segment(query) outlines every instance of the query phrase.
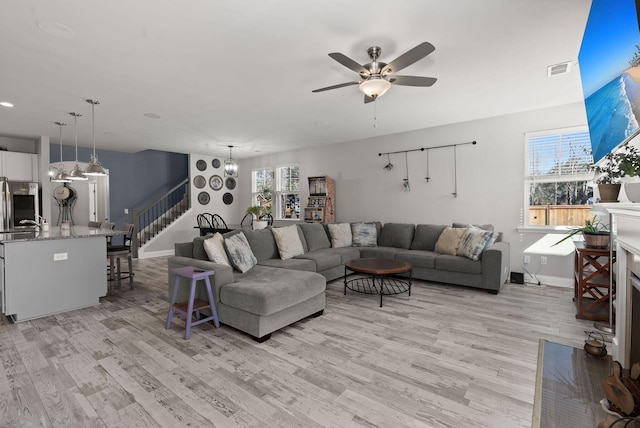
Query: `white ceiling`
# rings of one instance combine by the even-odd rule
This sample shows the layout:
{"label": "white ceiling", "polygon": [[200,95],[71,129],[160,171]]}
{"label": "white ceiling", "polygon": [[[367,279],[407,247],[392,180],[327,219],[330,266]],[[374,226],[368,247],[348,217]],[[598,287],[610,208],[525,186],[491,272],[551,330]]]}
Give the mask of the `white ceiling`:
{"label": "white ceiling", "polygon": [[[132,152],[148,149],[225,155],[229,144],[235,145],[234,158],[318,145],[329,144],[570,103],[583,100],[576,60],[591,1],[585,0],[403,0],[399,2],[348,0],[3,0],[0,9],[0,101],[11,101],[15,108],[0,108],[0,135],[32,139],[45,134],[58,143],[58,128],[53,121],[69,122],[63,133],[64,144],[73,144],[73,118],[66,113],[76,111],[85,115],[78,120],[79,146],[92,147],[91,106],[83,100],[94,97],[102,103],[96,107],[96,145],[101,149]],[[369,62],[366,49],[374,44],[382,47],[381,61],[388,62],[425,40],[435,45],[436,51],[398,74],[438,77],[437,83],[430,88],[394,86],[375,103],[365,104],[357,85],[315,94],[311,90],[358,79],[357,74],[328,57],[328,52],[340,52],[362,64]],[[547,78],[547,66],[571,60],[574,66],[570,74]],[[372,125],[377,108],[378,128]]]}

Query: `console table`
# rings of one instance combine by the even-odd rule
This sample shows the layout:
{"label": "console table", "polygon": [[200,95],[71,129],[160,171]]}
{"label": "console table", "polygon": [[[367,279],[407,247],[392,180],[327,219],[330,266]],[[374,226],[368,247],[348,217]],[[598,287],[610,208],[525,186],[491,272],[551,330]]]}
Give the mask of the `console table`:
{"label": "console table", "polygon": [[574,300],[576,304],[576,318],[598,321],[609,321],[610,311],[610,284],[611,266],[615,263],[616,255],[613,251],[613,264],[610,258],[610,249],[586,248],[582,242],[576,242],[574,270]]}

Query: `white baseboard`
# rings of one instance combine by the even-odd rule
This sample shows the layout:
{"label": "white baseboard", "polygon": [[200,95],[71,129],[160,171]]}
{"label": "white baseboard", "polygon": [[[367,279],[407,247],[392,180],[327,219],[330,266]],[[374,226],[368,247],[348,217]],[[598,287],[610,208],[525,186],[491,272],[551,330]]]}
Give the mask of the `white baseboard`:
{"label": "white baseboard", "polygon": [[525,282],[529,283],[552,286],[569,288],[575,286],[572,278],[561,277],[545,275],[536,275],[534,276],[526,272],[525,273]]}
{"label": "white baseboard", "polygon": [[174,250],[164,250],[160,251],[148,252],[140,251],[139,249],[138,258],[140,259],[153,258],[155,257],[170,256],[174,255]]}

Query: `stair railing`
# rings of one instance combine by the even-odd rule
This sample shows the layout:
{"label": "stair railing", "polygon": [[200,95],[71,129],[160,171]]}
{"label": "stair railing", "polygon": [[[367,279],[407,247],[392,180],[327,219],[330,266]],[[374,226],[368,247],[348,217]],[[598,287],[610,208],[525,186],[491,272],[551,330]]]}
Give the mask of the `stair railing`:
{"label": "stair railing", "polygon": [[131,210],[131,222],[136,226],[138,233],[134,234],[132,245],[133,251],[133,257],[138,257],[138,250],[140,246],[156,235],[172,221],[180,215],[190,207],[190,193],[189,178],[187,177],[179,183],[144,208]]}

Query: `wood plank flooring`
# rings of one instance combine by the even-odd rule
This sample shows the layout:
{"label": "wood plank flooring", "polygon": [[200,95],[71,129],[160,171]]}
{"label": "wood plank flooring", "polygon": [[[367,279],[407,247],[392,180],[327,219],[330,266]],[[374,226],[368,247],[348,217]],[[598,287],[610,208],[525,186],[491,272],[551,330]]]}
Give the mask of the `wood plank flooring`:
{"label": "wood plank flooring", "polygon": [[261,344],[226,326],[216,329],[210,323],[193,327],[190,340],[184,341],[184,318],[175,319],[170,330],[165,329],[168,306],[166,258],[134,260],[135,290],[124,287],[102,300],[99,306],[16,324],[0,318],[0,427],[432,427],[531,427],[538,342],[540,338],[580,348],[593,322],[576,320],[571,289],[505,284],[498,296],[474,289],[415,281],[411,296],[386,297],[381,309],[377,297],[350,292],[344,297],[341,280],[328,283],[326,311],[323,316],[304,320],[273,334],[271,339]]}

